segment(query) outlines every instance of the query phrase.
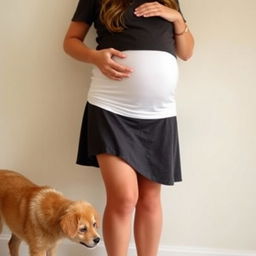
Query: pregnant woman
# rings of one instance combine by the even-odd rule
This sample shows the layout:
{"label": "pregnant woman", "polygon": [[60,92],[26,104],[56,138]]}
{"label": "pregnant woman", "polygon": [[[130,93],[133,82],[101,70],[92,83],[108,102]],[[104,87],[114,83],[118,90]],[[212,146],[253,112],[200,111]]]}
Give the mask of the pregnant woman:
{"label": "pregnant woman", "polygon": [[[178,79],[178,70],[176,57],[186,60],[191,57],[194,45],[193,37],[180,10],[178,0],[161,0],[157,1],[137,0],[80,0],[64,40],[64,51],[77,60],[93,64],[91,80],[80,135],[77,163],[82,165],[99,167],[105,184],[107,200],[103,221],[103,230],[104,240],[108,256],[126,256],[130,239],[131,227],[131,218],[134,211],[134,234],[138,256],[157,256],[162,224],[162,214],[160,198],[161,184],[170,185],[182,180],[179,149],[178,130],[176,115],[175,91]],[[93,23],[97,33],[97,49],[88,48],[83,41]]]}

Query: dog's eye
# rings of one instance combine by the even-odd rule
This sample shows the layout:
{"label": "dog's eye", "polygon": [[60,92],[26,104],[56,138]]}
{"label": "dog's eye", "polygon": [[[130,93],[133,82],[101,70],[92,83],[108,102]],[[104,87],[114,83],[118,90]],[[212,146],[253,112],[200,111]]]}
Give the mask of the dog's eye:
{"label": "dog's eye", "polygon": [[82,227],[84,228],[80,228],[79,231],[82,232],[87,232],[87,227]]}
{"label": "dog's eye", "polygon": [[93,223],[93,227],[96,227],[96,223],[97,222]]}

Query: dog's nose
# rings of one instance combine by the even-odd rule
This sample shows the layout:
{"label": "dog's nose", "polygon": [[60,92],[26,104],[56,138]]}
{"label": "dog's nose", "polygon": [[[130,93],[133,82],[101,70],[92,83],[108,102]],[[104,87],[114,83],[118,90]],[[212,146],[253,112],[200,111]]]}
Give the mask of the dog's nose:
{"label": "dog's nose", "polygon": [[100,239],[98,236],[97,238],[96,238],[93,240],[95,244],[99,243]]}

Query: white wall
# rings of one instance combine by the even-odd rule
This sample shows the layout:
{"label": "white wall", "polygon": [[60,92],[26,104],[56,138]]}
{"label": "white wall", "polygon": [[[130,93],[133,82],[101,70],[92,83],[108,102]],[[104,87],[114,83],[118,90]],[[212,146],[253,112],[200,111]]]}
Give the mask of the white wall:
{"label": "white wall", "polygon": [[[177,93],[179,129],[184,181],[172,187],[164,187],[162,196],[164,209],[165,223],[160,246],[173,246],[206,247],[214,249],[226,249],[234,251],[256,250],[256,212],[255,199],[256,189],[254,185],[256,178],[255,148],[256,144],[255,98],[256,92],[255,64],[256,54],[255,14],[256,2],[252,0],[242,2],[237,0],[229,1],[183,0],[180,5],[196,40],[195,54],[189,62],[180,62],[180,81]],[[0,168],[14,169],[21,172],[38,183],[51,185],[72,199],[84,199],[93,203],[102,213],[105,199],[103,184],[98,169],[75,165],[78,139],[89,80],[91,66],[74,60],[64,54],[62,47],[63,38],[77,2],[64,0],[25,1],[1,1],[0,8],[1,47],[0,56]],[[86,41],[93,48],[95,32],[92,28]]]}

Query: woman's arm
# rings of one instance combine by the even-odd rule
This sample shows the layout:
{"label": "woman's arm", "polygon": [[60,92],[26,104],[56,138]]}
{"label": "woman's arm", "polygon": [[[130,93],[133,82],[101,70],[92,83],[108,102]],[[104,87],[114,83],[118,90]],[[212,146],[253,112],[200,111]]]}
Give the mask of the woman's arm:
{"label": "woman's arm", "polygon": [[63,46],[65,52],[72,57],[80,61],[86,62],[89,63],[94,63],[95,53],[96,55],[96,50],[90,48],[86,46],[87,45],[83,43],[83,41],[88,32],[90,27],[88,24],[80,22],[71,22],[71,23],[67,32],[64,39]]}
{"label": "woman's arm", "polygon": [[83,41],[89,30],[90,26],[83,22],[71,22],[71,23],[64,39],[63,46],[65,52],[72,57],[78,60],[96,65],[100,69],[103,74],[112,79],[117,80],[121,80],[130,76],[130,74],[133,70],[129,67],[127,67],[118,63],[112,59],[112,56],[116,56],[121,58],[125,58],[127,56],[123,53],[115,49],[111,48],[99,50],[92,49],[87,46]]}
{"label": "woman's arm", "polygon": [[182,33],[185,29],[186,25],[181,14],[178,11],[168,7],[156,1],[152,2],[150,2],[144,3],[137,7],[134,12],[136,16],[141,17],[139,16],[148,17],[159,16],[168,21],[174,23],[175,33],[175,34],[179,34],[181,33],[183,34],[181,35],[177,35],[175,36],[176,46],[176,55],[183,60],[187,60],[192,56],[194,45],[194,40],[192,34],[188,31],[184,33]]}
{"label": "woman's arm", "polygon": [[176,21],[174,21],[175,32],[176,52],[177,56],[183,60],[187,60],[192,56],[193,52],[194,44],[194,40],[193,36],[189,30],[187,32],[186,29],[187,26],[183,19],[181,15],[180,16]]}

